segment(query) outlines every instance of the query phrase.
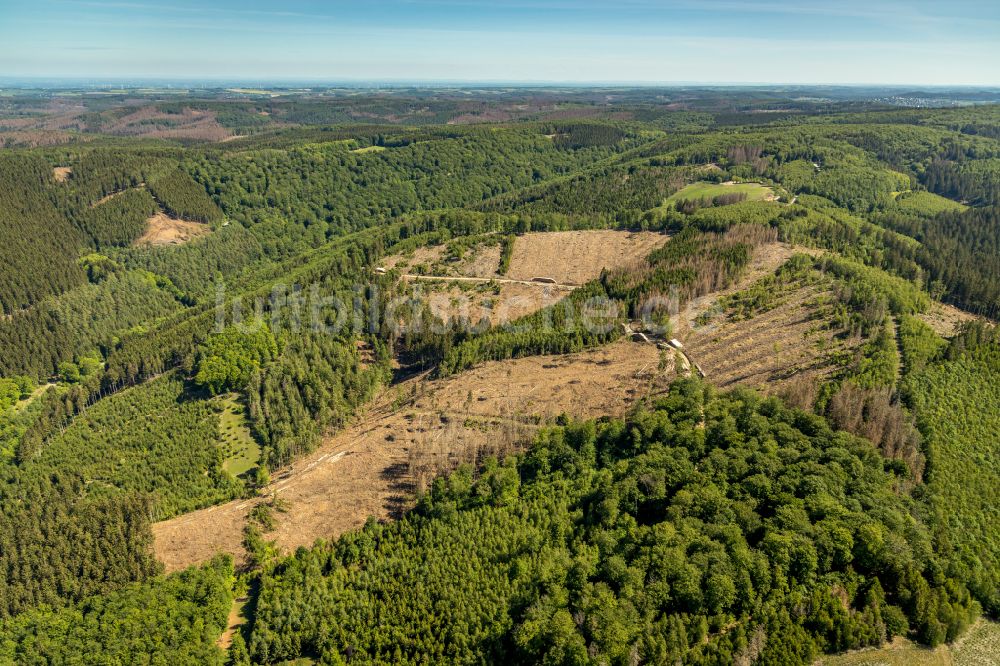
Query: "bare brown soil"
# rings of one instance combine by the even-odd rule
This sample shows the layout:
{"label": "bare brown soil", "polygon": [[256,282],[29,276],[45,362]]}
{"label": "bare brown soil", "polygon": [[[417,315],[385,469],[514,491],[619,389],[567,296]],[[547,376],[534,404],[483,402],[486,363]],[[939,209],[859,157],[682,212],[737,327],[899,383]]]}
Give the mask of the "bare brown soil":
{"label": "bare brown soil", "polygon": [[778,242],[761,245],[754,249],[750,264],[743,276],[735,283],[726,289],[718,291],[692,301],[678,319],[675,335],[686,336],[695,326],[695,319],[704,313],[712,311],[723,297],[744,290],[762,278],[772,274],[795,254],[802,253],[817,256],[823,253],[820,250]]}
{"label": "bare brown soil", "polygon": [[201,223],[173,218],[160,212],[147,220],[147,227],[142,236],[135,241],[135,245],[139,246],[144,245],[152,246],[173,245],[183,244],[195,238],[208,234],[210,230],[209,226]]}
{"label": "bare brown soil", "polygon": [[773,243],[757,247],[747,273],[732,287],[694,301],[680,317],[675,333],[683,342],[690,360],[701,368],[708,381],[719,387],[753,386],[769,393],[785,393],[792,385],[812,386],[833,371],[831,355],[835,349],[851,348],[857,343],[835,340],[835,334],[819,316],[819,301],[829,293],[822,287],[803,287],[789,294],[774,308],[743,321],[732,321],[720,313],[699,324],[698,317],[715,311],[720,298],[747,288],[762,278],[773,273],[795,253],[820,254],[817,250],[780,243]]}
{"label": "bare brown soil", "polygon": [[[615,268],[644,259],[652,250],[666,242],[669,237],[656,233],[634,233],[615,231],[574,231],[566,232],[530,233],[516,239],[510,269],[503,277],[498,274],[501,252],[500,244],[482,245],[468,251],[461,261],[444,261],[445,246],[419,248],[408,255],[392,255],[382,263],[385,268],[401,270],[409,281],[416,282],[435,315],[445,320],[465,318],[476,324],[486,317],[493,326],[505,324],[559,301],[568,293],[568,289],[599,277],[603,268]],[[533,282],[533,278],[553,278],[557,284],[553,285]],[[473,284],[476,279],[490,284]],[[418,270],[426,274],[413,275]]]}
{"label": "bare brown soil", "polygon": [[569,231],[565,232],[531,233],[516,238],[510,266],[506,277],[513,279],[530,280],[536,277],[549,277],[560,283],[579,285],[599,277],[603,269],[619,268],[644,259],[651,251],[667,242],[668,236],[653,232],[589,231]]}
{"label": "bare brown soil", "polygon": [[103,132],[119,135],[164,138],[186,138],[219,141],[231,136],[232,132],[218,123],[213,111],[185,108],[178,114],[167,114],[152,106],[144,106],[129,114],[123,116],[102,129]]}
{"label": "bare brown soil", "polygon": [[394,255],[386,258],[381,265],[388,269],[398,268],[404,272],[412,271],[418,266],[423,264],[429,266],[441,260],[444,255],[445,250],[445,246],[441,245],[427,247],[421,247],[416,249],[411,253],[403,255]]}
{"label": "bare brown soil", "polygon": [[72,167],[53,167],[53,175],[54,179],[58,182],[66,182],[72,174]]}
{"label": "bare brown soil", "polygon": [[33,130],[18,130],[14,131],[0,131],[0,148],[31,148],[45,146],[63,145],[73,140],[88,141],[87,137],[79,137],[69,132],[63,131]]}
{"label": "bare brown soil", "polygon": [[177,113],[166,113],[156,108],[154,103],[147,104],[137,100],[126,101],[123,107],[100,113],[96,119],[86,107],[72,100],[49,100],[30,110],[38,114],[27,117],[1,118],[0,146],[36,146],[61,144],[73,140],[89,140],[80,137],[79,133],[168,138],[182,138],[218,141],[231,135],[232,131],[219,124],[213,111],[186,108]]}
{"label": "bare brown soil", "polygon": [[[622,415],[643,396],[660,394],[675,375],[675,354],[658,350],[654,344],[620,341],[608,346],[575,354],[486,363],[456,377],[433,381],[422,375],[386,389],[350,427],[326,439],[317,451],[276,474],[261,498],[231,502],[154,524],[155,552],[169,572],[208,559],[217,552],[227,552],[244,561],[243,530],[251,507],[273,495],[281,496],[289,511],[275,514],[278,526],[265,537],[274,539],[283,553],[360,527],[370,515],[383,520],[400,515],[435,476],[463,462],[476,462],[484,455],[509,453],[526,443],[537,428],[563,412],[583,418],[606,414]],[[709,380],[721,386],[752,385],[775,391],[794,376],[815,376],[828,371],[825,353],[818,348],[832,335],[810,318],[819,289],[814,287],[791,293],[777,308],[744,322],[716,322],[710,327],[684,330],[685,352],[703,368]],[[567,238],[583,248],[589,271],[553,269],[556,278],[585,280],[599,271],[608,256],[624,262],[642,256],[667,238],[652,233],[645,236],[639,250],[625,253],[612,231],[581,240],[582,231]],[[729,291],[741,290],[776,269],[800,248],[775,243],[758,249],[748,274]],[[489,299],[492,293],[461,289],[454,282],[440,291],[446,299],[471,292]],[[439,248],[415,252],[409,261],[432,263],[441,256]],[[537,285],[502,284],[501,288],[538,294]],[[557,246],[525,236],[542,251],[555,252]],[[604,253],[590,245],[603,236]],[[718,294],[698,305],[711,309]],[[697,308],[689,314],[691,323],[697,318]],[[532,273],[529,261],[521,269]],[[385,262],[394,267],[401,259]]]}
{"label": "bare brown soil", "polygon": [[707,379],[718,387],[753,386],[771,393],[780,392],[791,380],[801,380],[803,375],[814,382],[830,374],[834,368],[830,354],[833,349],[841,347],[843,343],[834,339],[834,335],[817,316],[817,308],[812,304],[825,293],[817,288],[805,287],[796,291],[775,308],[744,321],[728,321],[693,330],[684,341],[690,359],[701,367]]}
{"label": "bare brown soil", "polygon": [[[525,443],[538,426],[565,412],[578,417],[625,413],[639,397],[661,391],[673,374],[672,366],[659,370],[660,352],[652,345],[623,341],[601,348],[559,357],[536,357],[484,364],[459,376],[433,381],[421,375],[386,390],[352,426],[326,439],[319,449],[287,470],[277,473],[264,495],[279,495],[288,505],[288,512],[275,514],[278,527],[265,537],[275,540],[284,553],[362,526],[369,515],[384,520],[398,515],[410,505],[414,496],[435,474],[487,453],[503,454]],[[228,552],[243,562],[242,533],[250,508],[261,499],[234,501],[154,524],[155,553],[170,572],[211,558],[217,552]]]}
{"label": "bare brown soil", "polygon": [[382,265],[387,268],[398,268],[406,274],[422,267],[434,275],[450,277],[466,277],[483,278],[500,277],[498,272],[501,251],[498,243],[493,245],[483,245],[469,250],[460,261],[445,261],[445,246],[422,247],[407,255],[395,255],[387,258]]}
{"label": "bare brown soil", "polygon": [[[527,281],[537,277],[550,277],[558,283],[579,285],[599,277],[603,269],[621,267],[644,259],[651,251],[667,242],[669,236],[653,232],[632,232],[601,230],[587,231],[545,232],[529,233],[516,238],[510,268],[504,278]],[[460,261],[444,262],[446,248],[442,245],[417,249],[406,255],[395,255],[387,258],[382,265],[388,268],[398,268],[405,273],[417,272],[418,267],[423,266],[429,274],[453,277],[500,277],[498,273],[501,255],[499,243],[472,248]]]}
{"label": "bare brown soil", "polygon": [[954,335],[962,324],[977,319],[974,315],[959,309],[953,306],[935,302],[927,313],[918,315],[920,319],[930,326],[935,332],[944,337],[950,337]]}
{"label": "bare brown soil", "polygon": [[451,283],[421,280],[419,286],[434,315],[444,321],[466,320],[476,325],[485,318],[489,320],[491,326],[502,326],[526,315],[558,302],[569,293],[569,289],[556,285],[515,282],[498,282],[491,284],[473,284],[471,288],[462,288]]}
{"label": "bare brown soil", "polygon": [[455,269],[460,275],[472,277],[496,277],[501,259],[501,249],[499,244],[480,248],[456,264]]}

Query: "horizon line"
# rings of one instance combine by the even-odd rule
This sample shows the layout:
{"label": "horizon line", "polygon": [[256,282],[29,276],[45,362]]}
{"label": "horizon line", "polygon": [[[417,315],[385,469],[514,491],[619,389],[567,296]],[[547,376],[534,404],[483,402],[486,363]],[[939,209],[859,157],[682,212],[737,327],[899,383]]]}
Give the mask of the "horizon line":
{"label": "horizon line", "polygon": [[770,81],[676,80],[617,80],[479,79],[357,77],[278,77],[157,75],[153,76],[140,75],[120,76],[96,75],[0,75],[0,86],[15,82],[86,83],[93,85],[110,86],[117,83],[197,83],[201,84],[252,83],[281,87],[285,84],[361,87],[368,86],[404,87],[425,86],[448,86],[468,88],[501,86],[509,87],[614,88],[671,88],[696,86],[737,88],[771,86],[813,88],[903,88],[1000,90],[1000,83],[986,84],[969,83],[871,82],[842,81],[834,82]]}

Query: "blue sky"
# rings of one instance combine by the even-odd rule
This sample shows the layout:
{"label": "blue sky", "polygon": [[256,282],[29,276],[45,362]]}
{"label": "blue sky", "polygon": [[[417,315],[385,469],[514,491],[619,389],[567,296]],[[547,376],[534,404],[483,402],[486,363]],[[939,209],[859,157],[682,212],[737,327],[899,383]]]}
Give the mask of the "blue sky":
{"label": "blue sky", "polygon": [[905,2],[842,0],[617,0],[359,0],[355,2],[288,0],[283,2],[187,0],[0,0],[0,76],[236,78],[240,79],[534,81],[567,82],[710,82],[867,83],[1000,85],[1000,0],[912,0]]}

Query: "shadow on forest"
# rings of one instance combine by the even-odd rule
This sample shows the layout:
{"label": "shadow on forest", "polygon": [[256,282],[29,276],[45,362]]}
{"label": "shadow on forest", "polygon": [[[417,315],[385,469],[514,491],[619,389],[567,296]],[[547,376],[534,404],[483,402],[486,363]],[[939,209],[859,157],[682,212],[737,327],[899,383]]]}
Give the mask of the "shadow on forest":
{"label": "shadow on forest", "polygon": [[399,520],[406,511],[410,504],[415,488],[414,484],[408,473],[408,465],[404,462],[397,462],[389,465],[382,470],[380,474],[381,478],[389,482],[389,488],[394,492],[385,502],[384,507],[388,512],[391,518]]}

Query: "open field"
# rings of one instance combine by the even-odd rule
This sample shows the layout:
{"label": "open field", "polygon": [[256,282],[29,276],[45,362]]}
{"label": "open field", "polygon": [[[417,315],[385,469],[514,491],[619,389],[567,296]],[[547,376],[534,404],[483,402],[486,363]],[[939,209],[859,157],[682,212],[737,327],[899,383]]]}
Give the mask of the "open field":
{"label": "open field", "polygon": [[465,256],[459,261],[454,263],[454,271],[458,274],[464,276],[485,278],[499,276],[498,271],[501,260],[501,249],[499,243],[491,245],[485,245],[476,248]]}
{"label": "open field", "polygon": [[[486,363],[466,373],[443,380],[428,380],[425,376],[409,379],[387,390],[347,429],[326,439],[316,452],[296,462],[291,469],[276,472],[262,496],[279,495],[288,505],[287,513],[276,513],[277,528],[265,537],[275,540],[283,553],[361,526],[369,516],[386,519],[407,508],[414,493],[435,474],[483,454],[516,450],[542,424],[564,412],[579,417],[625,413],[639,397],[662,390],[673,376],[672,367],[659,370],[660,355],[655,346],[622,341],[605,347],[560,357],[537,357]],[[155,552],[169,572],[209,559],[215,552],[229,552],[241,560],[245,555],[242,543],[244,524],[257,499],[234,501],[154,524]]]}
{"label": "open field", "polygon": [[[662,234],[649,232],[591,231],[528,233],[515,239],[510,268],[505,276],[498,275],[501,253],[499,243],[482,244],[470,249],[457,261],[446,261],[445,246],[419,248],[405,256],[397,255],[387,258],[382,265],[400,270],[406,280],[417,283],[434,314],[443,319],[467,318],[475,323],[486,317],[493,326],[501,325],[555,303],[567,295],[573,288],[598,277],[604,268],[614,268],[640,261],[669,238]],[[532,281],[540,277],[555,280],[555,285]]]}
{"label": "open field", "polygon": [[134,243],[138,246],[147,245],[151,246],[183,244],[195,238],[205,235],[210,232],[210,227],[202,223],[178,219],[160,212],[148,219],[145,232]]}
{"label": "open field", "polygon": [[961,325],[967,322],[975,320],[976,316],[952,306],[934,301],[928,312],[916,316],[930,326],[935,332],[944,337],[953,336]]}
{"label": "open field", "polygon": [[69,179],[72,174],[72,167],[53,167],[53,175],[54,179],[58,182],[65,182]]}
{"label": "open field", "polygon": [[[602,230],[535,232],[516,237],[509,269],[503,277],[510,280],[529,281],[537,277],[548,277],[561,284],[581,285],[600,276],[602,270],[621,267],[642,260],[653,250],[667,242],[669,236],[654,232],[633,232]],[[500,251],[499,243],[481,245],[471,249],[458,261],[445,261],[445,246],[423,247],[405,255],[393,255],[382,263],[386,268],[399,268],[402,272],[455,277],[499,277]]]}
{"label": "open field", "polygon": [[513,281],[498,281],[472,282],[473,278],[453,278],[449,281],[445,279],[410,276],[406,278],[415,281],[434,315],[444,321],[467,320],[475,324],[486,317],[492,326],[503,326],[521,317],[556,303],[563,299],[574,288],[558,285]]}
{"label": "open field", "polygon": [[897,207],[904,211],[927,215],[933,215],[944,212],[959,211],[967,210],[968,206],[936,194],[925,191],[910,191],[897,194],[895,200]]}
{"label": "open field", "polygon": [[726,289],[717,291],[692,301],[678,319],[675,333],[685,336],[696,326],[696,319],[715,310],[720,300],[730,295],[746,289],[764,277],[771,275],[794,255],[800,253],[818,256],[823,251],[781,242],[759,245],[753,252],[750,263],[740,279]]}
{"label": "open field", "polygon": [[260,448],[252,436],[243,405],[237,401],[238,394],[230,394],[219,398],[221,410],[219,417],[219,445],[222,449],[225,459],[222,466],[225,471],[233,476],[239,476],[256,467],[260,454]]}
{"label": "open field", "polygon": [[1000,623],[982,620],[972,627],[953,644],[940,646],[935,649],[930,649],[900,638],[881,648],[859,650],[840,655],[825,657],[818,661],[816,666],[988,666],[1000,663]]}
{"label": "open field", "polygon": [[387,269],[397,268],[404,273],[418,271],[421,266],[428,268],[443,259],[446,247],[444,245],[428,246],[419,247],[405,254],[398,254],[387,257],[380,264]]}
{"label": "open field", "polygon": [[554,279],[558,283],[576,285],[583,284],[600,276],[602,270],[622,267],[642,260],[653,250],[667,242],[669,236],[654,232],[595,231],[567,231],[565,232],[529,233],[516,238],[507,278],[518,280],[530,280],[536,277],[546,277]]}
{"label": "open field", "polygon": [[793,255],[800,252],[816,254],[815,250],[774,242],[756,249],[748,272],[730,288],[693,301],[679,319],[675,335],[683,341],[690,360],[701,367],[708,381],[722,388],[753,386],[771,393],[779,392],[791,382],[806,380],[814,384],[834,370],[830,355],[844,345],[818,316],[819,303],[830,294],[823,286],[803,286],[795,289],[778,300],[775,307],[744,320],[734,321],[718,310],[720,299],[748,288],[762,278],[773,273]]}
{"label": "open field", "polygon": [[834,333],[817,316],[816,302],[829,294],[822,289],[803,287],[793,292],[775,308],[743,321],[725,321],[694,329],[684,341],[691,360],[701,366],[708,380],[719,387],[752,386],[775,392],[792,380],[806,377],[816,383],[835,369],[830,355],[844,344],[834,338]]}
{"label": "open field", "polygon": [[669,203],[682,200],[693,200],[710,199],[723,195],[742,194],[746,195],[746,200],[752,201],[763,200],[772,200],[777,199],[772,189],[757,183],[742,183],[726,182],[722,183],[702,182],[697,182],[689,185],[676,192],[665,201]]}

